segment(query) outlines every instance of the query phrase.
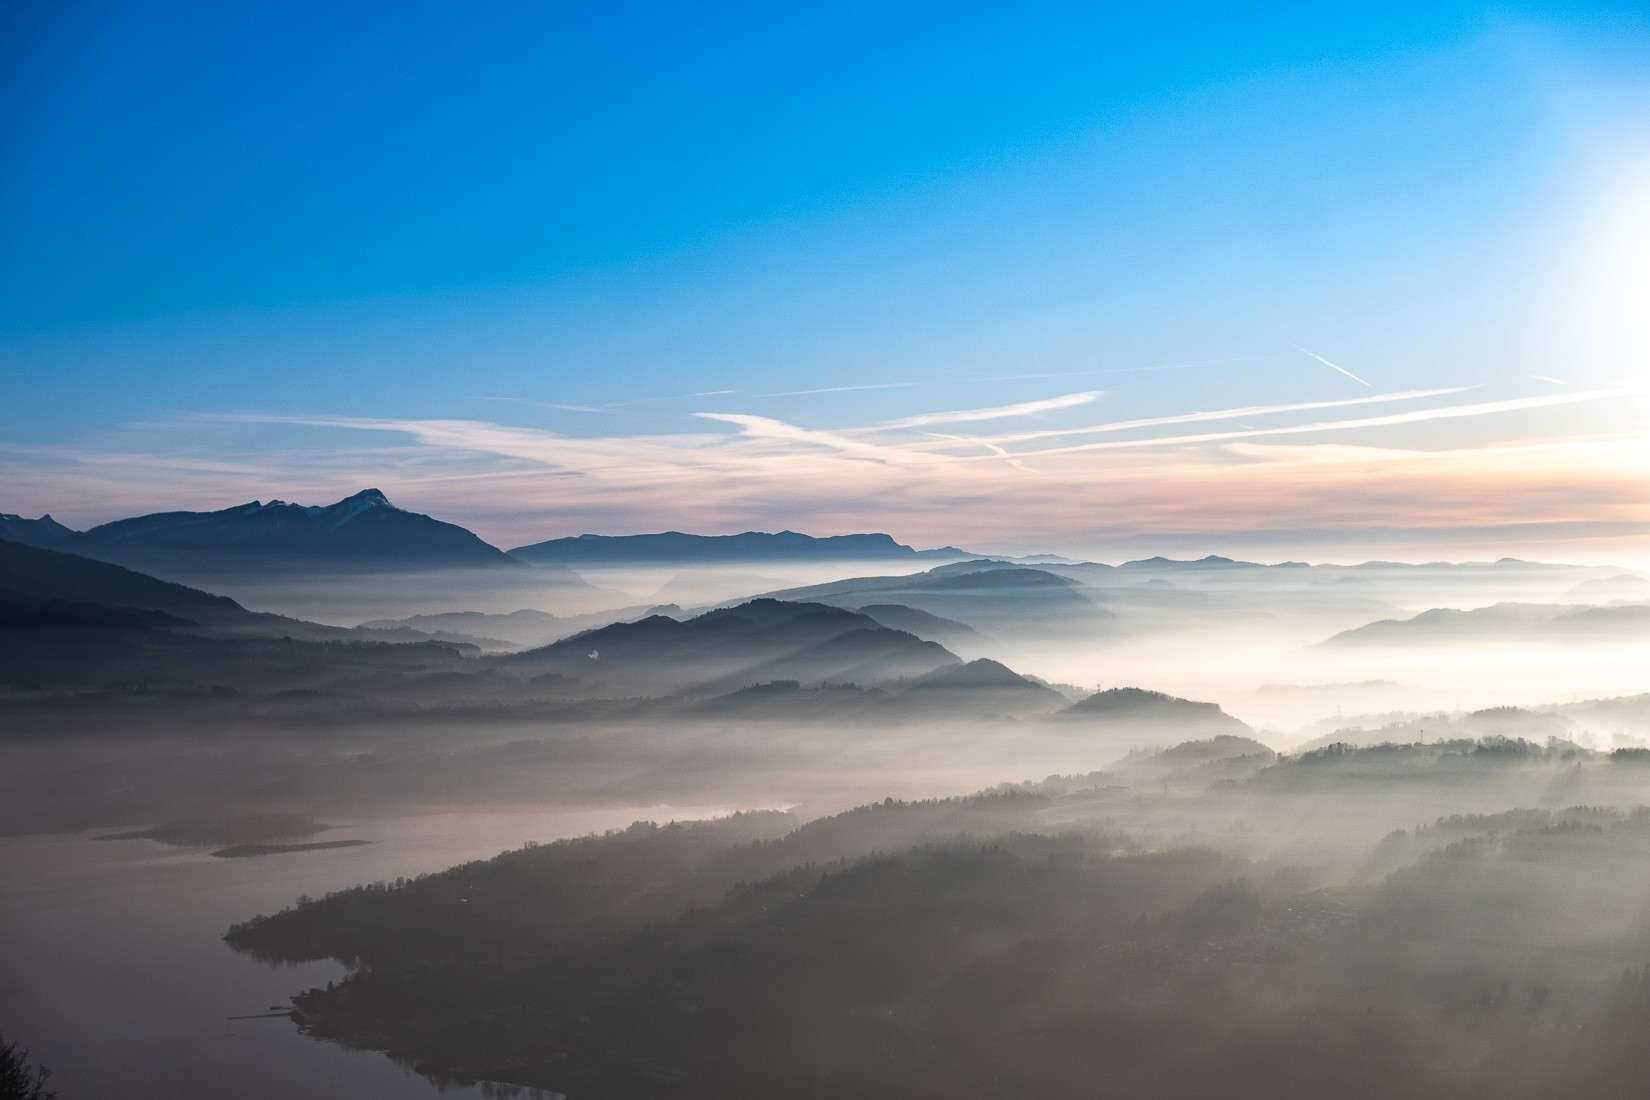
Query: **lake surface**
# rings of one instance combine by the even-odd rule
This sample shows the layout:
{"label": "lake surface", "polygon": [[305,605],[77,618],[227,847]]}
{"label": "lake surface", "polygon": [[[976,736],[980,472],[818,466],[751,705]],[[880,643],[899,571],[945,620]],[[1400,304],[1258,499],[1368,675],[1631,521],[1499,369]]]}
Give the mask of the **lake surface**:
{"label": "lake surface", "polygon": [[688,820],[729,812],[729,807],[657,807],[568,812],[448,814],[365,821],[320,834],[316,839],[371,841],[359,846],[230,860],[151,841],[99,841],[93,837],[118,829],[0,839],[0,1032],[30,1048],[32,1059],[51,1068],[63,1100],[172,1100],[221,1097],[227,1100],[418,1100],[551,1095],[485,1085],[439,1087],[378,1053],[353,1051],[301,1035],[288,1018],[229,1019],[284,1010],[291,994],[342,976],[344,968],[331,962],[269,968],[231,950],[220,939],[229,924],[284,907],[301,894],[318,895],[355,884],[434,871],[521,845],[622,827],[637,819]]}

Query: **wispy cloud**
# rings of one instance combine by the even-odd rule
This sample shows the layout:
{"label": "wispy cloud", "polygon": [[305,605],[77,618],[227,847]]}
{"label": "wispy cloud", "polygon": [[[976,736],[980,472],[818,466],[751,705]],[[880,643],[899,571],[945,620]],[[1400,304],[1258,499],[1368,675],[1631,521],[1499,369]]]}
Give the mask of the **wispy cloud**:
{"label": "wispy cloud", "polygon": [[1110,433],[1184,424],[1277,415],[1374,404],[1421,400],[1449,396],[1469,391],[1476,387],[1452,387],[1439,389],[1404,391],[1359,398],[1249,406],[1148,418],[1141,418],[1063,429],[1052,429],[993,436],[992,441],[1002,444],[1051,438]]}
{"label": "wispy cloud", "polygon": [[939,433],[923,433],[935,438],[953,441],[968,446],[983,447],[992,455],[1003,460],[1006,464],[1015,469],[1027,473],[1035,473],[1035,471],[1018,457],[999,445],[987,441],[952,435],[946,435]]}
{"label": "wispy cloud", "polygon": [[1017,453],[1020,458],[1028,458],[1103,450],[1192,445],[1247,438],[1346,431],[1490,415],[1558,406],[1625,396],[1634,391],[1618,388],[1565,394],[1415,410],[1382,416],[1316,422],[1308,424],[1129,440],[1105,441]]}
{"label": "wispy cloud", "polygon": [[[675,528],[712,531],[789,525],[822,533],[888,528],[908,542],[1037,548],[1099,547],[1101,540],[1267,532],[1435,529],[1452,539],[1469,529],[1635,530],[1650,522],[1650,450],[1624,415],[1626,390],[1552,391],[1500,400],[1454,400],[1467,389],[1454,387],[1336,401],[1249,406],[983,438],[945,432],[938,418],[894,428],[882,423],[824,429],[740,411],[701,412],[707,430],[626,435],[608,431],[586,436],[475,420],[233,414],[138,426],[76,447],[0,444],[5,511],[50,512],[79,525],[160,508],[225,506],[257,496],[321,502],[373,483],[404,505],[470,525],[495,542],[513,545],[558,533]],[[1310,419],[1304,413],[1408,401],[1422,407]],[[1601,410],[1596,417],[1538,415],[1589,402]],[[1184,425],[1224,419],[1218,430],[1186,431]],[[1454,426],[1470,417],[1479,423],[1470,434]]]}
{"label": "wispy cloud", "polygon": [[907,465],[943,461],[942,457],[915,454],[850,438],[841,434],[804,428],[771,418],[746,414],[718,413],[696,413],[700,418],[732,424],[740,428],[743,435],[753,438],[793,442],[837,452],[849,457],[893,465]]}

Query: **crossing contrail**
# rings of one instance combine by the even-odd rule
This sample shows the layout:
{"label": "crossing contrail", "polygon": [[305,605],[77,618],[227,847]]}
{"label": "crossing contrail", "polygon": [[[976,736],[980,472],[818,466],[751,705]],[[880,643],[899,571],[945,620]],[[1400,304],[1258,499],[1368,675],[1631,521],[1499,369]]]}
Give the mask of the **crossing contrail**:
{"label": "crossing contrail", "polygon": [[1347,377],[1369,388],[1375,388],[1370,383],[1348,370],[1315,353],[1297,345],[1298,350]]}

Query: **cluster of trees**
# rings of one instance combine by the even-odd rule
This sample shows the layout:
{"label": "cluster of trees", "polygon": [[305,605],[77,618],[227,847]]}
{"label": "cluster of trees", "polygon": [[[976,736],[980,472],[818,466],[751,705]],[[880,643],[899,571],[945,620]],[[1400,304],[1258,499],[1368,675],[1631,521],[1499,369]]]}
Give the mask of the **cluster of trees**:
{"label": "cluster of trees", "polygon": [[0,1100],[54,1100],[58,1095],[57,1091],[46,1088],[46,1084],[51,1075],[50,1070],[31,1061],[28,1050],[16,1041],[7,1042],[0,1034]]}
{"label": "cluster of trees", "polygon": [[[1362,828],[1347,823],[1344,800],[1322,798],[1321,771],[1255,759],[1249,785],[1221,781],[1198,796],[1156,779],[1166,767],[1203,768],[1210,752],[1182,749],[1143,769],[1150,781],[1130,788],[1111,776],[1010,787],[965,799],[876,803],[800,826],[783,814],[757,814],[692,825],[640,825],[602,837],[534,846],[416,880],[356,888],[235,927],[230,943],[269,958],[341,957],[359,965],[349,980],[295,998],[298,1019],[316,1034],[394,1053],[435,1076],[522,1082],[585,1097],[799,1097],[1190,1096],[1498,1097],[1650,1095],[1650,879],[1650,812],[1596,802],[1490,811],[1476,807],[1544,783],[1556,797],[1570,792],[1563,753],[1499,742],[1482,752],[1434,748],[1405,758],[1479,769],[1478,783],[1449,788],[1397,779],[1357,808]],[[1466,806],[1370,840],[1373,821],[1447,805]],[[1338,858],[1301,863],[1293,854],[1338,850]],[[1392,754],[1371,750],[1364,764],[1385,769]],[[1537,770],[1508,778],[1509,755]]]}

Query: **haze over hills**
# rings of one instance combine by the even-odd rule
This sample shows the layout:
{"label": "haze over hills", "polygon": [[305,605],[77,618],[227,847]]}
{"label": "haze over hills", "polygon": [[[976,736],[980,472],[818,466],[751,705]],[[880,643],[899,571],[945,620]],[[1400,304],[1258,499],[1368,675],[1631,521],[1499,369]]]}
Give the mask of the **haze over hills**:
{"label": "haze over hills", "polygon": [[826,683],[866,683],[925,674],[960,661],[944,647],[902,631],[890,630],[868,616],[825,605],[759,599],[733,607],[715,610],[684,621],[660,615],[591,630],[547,647],[503,658],[505,666],[538,674],[553,673],[579,681],[581,687],[632,695],[653,695],[674,693],[713,694],[777,680],[794,680],[811,687]]}
{"label": "haze over hills", "polygon": [[[0,541],[0,567],[10,587],[0,591],[0,647],[9,657],[0,686],[29,692],[40,704],[70,700],[78,707],[94,706],[107,687],[152,696],[226,692],[284,707],[287,698],[378,699],[402,708],[440,701],[491,700],[511,706],[549,705],[552,712],[576,700],[660,701],[665,707],[776,683],[815,688],[828,685],[854,689],[829,701],[834,708],[857,692],[856,704],[886,711],[894,695],[910,695],[896,710],[913,719],[989,703],[991,714],[1044,713],[1064,704],[1064,698],[990,660],[966,665],[943,647],[860,614],[829,606],[759,600],[694,616],[670,608],[599,625],[562,642],[508,656],[483,657],[497,642],[442,628],[490,622],[530,633],[576,629],[579,622],[530,611],[498,616],[438,615],[341,629],[248,610],[230,599],[71,554]],[[821,718],[819,699],[770,688],[766,709],[798,719]]]}
{"label": "haze over hills", "polygon": [[1006,785],[961,798],[874,801],[810,822],[769,811],[689,824],[640,822],[626,830],[523,848],[416,879],[356,887],[234,925],[225,939],[267,963],[349,957],[364,963],[343,981],[297,995],[295,1018],[316,1034],[466,1076],[503,1079],[594,1096],[766,1097],[791,1094],[803,1078],[841,1097],[1093,1097],[1097,1081],[1119,1096],[1549,1097],[1641,1095],[1650,1077],[1642,1042],[1649,988],[1640,968],[1650,818],[1629,803],[1645,782],[1642,758],[1499,738],[1278,754],[1252,739],[1229,734],[1128,756],[1112,770]]}
{"label": "haze over hills", "polygon": [[[545,645],[583,630],[647,616],[664,587],[690,614],[764,595],[786,602],[825,602],[942,646],[963,659],[992,658],[1050,681],[1130,683],[1171,688],[1176,694],[1236,702],[1276,673],[1250,664],[1263,661],[1262,635],[1278,657],[1381,619],[1400,622],[1441,593],[1476,603],[1517,602],[1533,608],[1526,636],[1554,641],[1588,638],[1613,651],[1634,641],[1643,613],[1628,605],[1590,610],[1572,602],[1548,612],[1535,604],[1573,592],[1630,593],[1643,579],[1609,567],[1555,565],[1510,559],[1463,563],[1263,564],[1214,555],[1187,561],[1158,556],[1121,563],[979,559],[946,562],[915,573],[894,572],[927,560],[883,534],[817,540],[804,535],[672,536],[661,546],[652,536],[555,540],[548,544],[620,558],[582,568],[612,567],[610,587],[592,588],[562,563],[525,566],[458,527],[396,508],[374,491],[364,491],[334,505],[312,507],[269,502],[209,513],[170,513],[121,521],[78,534],[51,522],[7,519],[12,528],[76,554],[129,554],[159,563],[135,568],[313,623],[366,624],[377,641],[443,640],[499,653]],[[1423,693],[1450,689],[1450,700],[1468,706],[1507,701],[1488,691],[1461,693],[1396,661],[1365,669],[1339,668],[1329,655],[1351,643],[1338,638],[1313,668],[1291,674],[1302,685],[1377,677],[1400,681]],[[1254,722],[1308,723],[1338,707],[1304,692],[1295,706],[1276,700],[1241,714]],[[820,554],[819,560],[688,564],[646,560],[650,553],[720,555],[730,539],[748,554]],[[1174,660],[1175,647],[1217,645],[1211,631],[1239,640],[1221,661],[1188,665]],[[894,552],[887,575],[858,576],[861,550]],[[1612,665],[1582,690],[1607,695],[1631,687]],[[761,576],[836,578],[787,588],[763,584]],[[1543,698],[1532,692],[1509,701],[1528,703]],[[806,550],[775,550],[776,539]],[[832,561],[847,546],[855,557]],[[776,668],[774,679],[796,678]]]}
{"label": "haze over hills", "polygon": [[1435,608],[1405,620],[1382,620],[1339,633],[1322,643],[1326,646],[1394,646],[1447,643],[1515,645],[1534,641],[1600,643],[1641,640],[1650,636],[1650,603],[1619,603],[1603,605],[1580,605],[1507,603],[1467,610]]}
{"label": "haze over hills", "polygon": [[984,640],[981,634],[966,624],[901,604],[877,603],[851,608],[892,629],[907,631],[929,640],[947,644],[954,642],[979,642]]}
{"label": "haze over hills", "polygon": [[569,619],[535,609],[521,609],[506,613],[452,612],[416,615],[398,619],[378,619],[362,622],[359,628],[374,630],[413,629],[436,637],[464,641],[483,640],[501,642],[507,647],[526,648],[542,646],[565,636],[569,631]]}
{"label": "haze over hills", "polygon": [[[1298,753],[1193,690],[1135,674],[1251,660],[1275,673],[1264,629],[1369,607],[1366,586],[1397,602],[1447,582],[1447,567],[1325,567],[1159,559],[1122,566],[963,560],[907,576],[852,577],[707,609],[624,605],[585,617],[534,610],[408,614],[341,629],[250,611],[237,601],[74,554],[0,540],[0,731],[19,731],[0,781],[0,830],[158,824],[122,834],[165,836],[167,822],[275,814],[315,821],[477,806],[692,803],[808,806],[796,819],[636,831],[417,880],[366,887],[236,927],[236,945],[289,961],[339,955],[372,963],[331,990],[292,991],[299,1023],[350,1044],[390,1046],[436,1072],[621,1095],[784,1095],[795,1074],[740,1061],[755,990],[769,1042],[818,1060],[845,1095],[911,1096],[914,1079],[990,1100],[969,1058],[982,1048],[1033,1095],[1059,1095],[1044,1055],[1095,1068],[1094,1034],[1198,1018],[1217,1036],[1250,1019],[1268,1050],[1317,1051],[1324,1037],[1300,1039],[1298,1018],[1379,974],[1406,975],[1374,1002],[1382,1035],[1416,1011],[1459,1022],[1450,982],[1482,1013],[1486,986],[1524,981],[1517,955],[1486,957],[1483,981],[1460,979],[1448,922],[1426,926],[1439,966],[1414,953],[1412,881],[1463,835],[1498,844],[1503,824],[1460,825],[1459,815],[1524,807],[1519,843],[1543,845],[1542,880],[1516,879],[1533,899],[1568,877],[1572,835],[1591,857],[1643,847],[1628,803],[1644,789],[1642,758],[1608,738],[1650,739],[1644,697],[1344,721]],[[1590,572],[1489,562],[1458,586],[1474,591],[1574,589]],[[1015,670],[1037,652],[1059,652],[1085,683],[1136,684],[1082,695]],[[1535,624],[1640,617],[1644,606],[1508,605]],[[1306,690],[1322,709],[1361,697],[1421,698],[1395,681],[1342,681]],[[974,798],[926,801],[950,775],[1021,779]],[[1198,1048],[1211,1082],[1248,1063],[1248,1039]],[[997,1042],[989,1012],[1006,997],[1037,1024]],[[1596,1006],[1627,954],[1592,984],[1572,983],[1599,1022],[1620,1018]],[[1520,1008],[1535,1037],[1564,1035],[1562,1014]],[[1499,910],[1445,875],[1454,903],[1484,919]],[[416,574],[460,601],[462,566]],[[1129,665],[1155,630],[1171,631],[1155,664]],[[315,858],[300,843],[257,850],[272,861]]]}
{"label": "haze over hills", "polygon": [[1136,728],[1144,732],[1156,728],[1172,728],[1196,737],[1212,737],[1226,735],[1245,735],[1253,732],[1246,724],[1224,712],[1217,704],[1177,698],[1160,692],[1131,687],[1106,689],[1088,696],[1062,711],[1061,718],[1098,720],[1117,726]]}
{"label": "haze over hills", "polygon": [[[175,623],[249,635],[334,640],[360,636],[350,630],[311,623],[279,615],[248,610],[230,598],[152,577],[128,568],[74,554],[0,539],[0,589],[18,600],[33,602],[64,602],[118,609],[158,612],[170,617]],[[420,637],[409,632],[402,637],[408,641]]]}
{"label": "haze over hills", "polygon": [[990,560],[955,563],[908,576],[859,578],[797,588],[765,594],[774,599],[816,601],[846,607],[858,607],[897,604],[992,635],[1034,631],[1049,635],[1103,631],[1113,614],[1085,592],[1083,583],[1055,573],[1051,567],[1030,567]]}

